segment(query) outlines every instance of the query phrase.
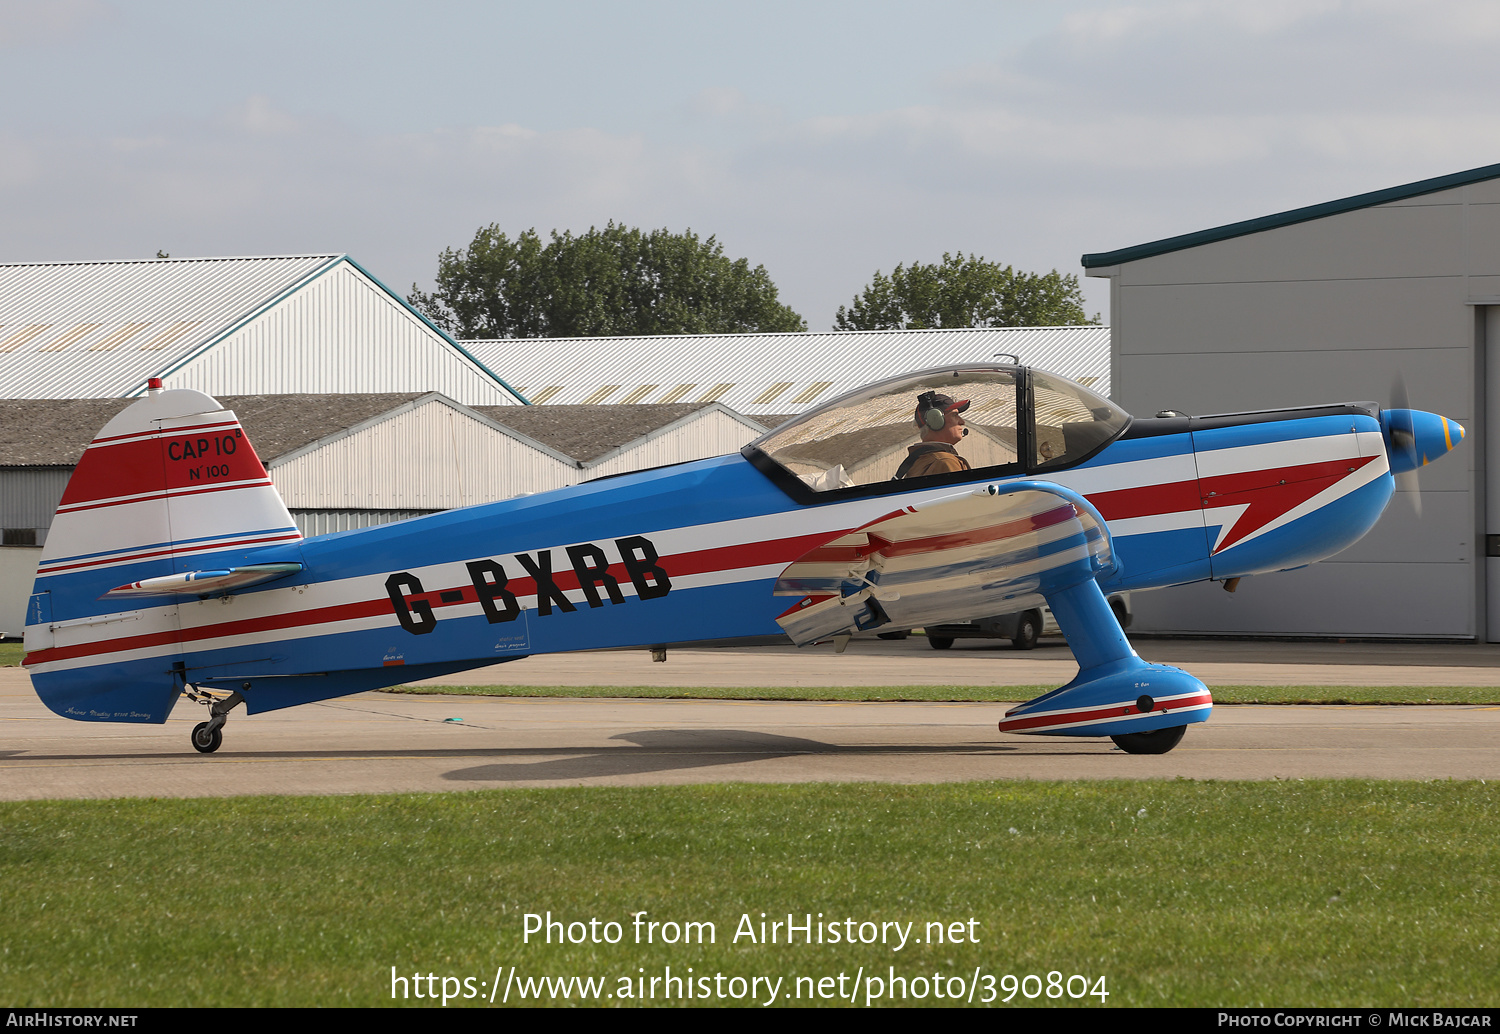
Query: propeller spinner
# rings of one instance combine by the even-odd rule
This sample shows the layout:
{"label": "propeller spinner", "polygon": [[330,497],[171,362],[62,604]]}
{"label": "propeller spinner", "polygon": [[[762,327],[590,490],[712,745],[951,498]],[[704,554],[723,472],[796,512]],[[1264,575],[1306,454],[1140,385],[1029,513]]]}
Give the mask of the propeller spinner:
{"label": "propeller spinner", "polygon": [[1445,454],[1465,438],[1465,429],[1461,424],[1440,415],[1408,408],[1404,382],[1398,377],[1392,391],[1393,407],[1382,410],[1380,421],[1386,444],[1390,469],[1402,490],[1407,493],[1419,518],[1421,514],[1421,502],[1416,471]]}

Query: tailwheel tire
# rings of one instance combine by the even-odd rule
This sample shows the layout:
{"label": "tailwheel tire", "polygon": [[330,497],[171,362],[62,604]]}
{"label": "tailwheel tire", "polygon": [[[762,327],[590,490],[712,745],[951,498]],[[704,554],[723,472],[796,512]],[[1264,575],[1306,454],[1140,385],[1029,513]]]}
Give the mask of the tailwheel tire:
{"label": "tailwheel tire", "polygon": [[1127,753],[1141,755],[1160,755],[1171,751],[1183,738],[1186,725],[1150,731],[1113,736],[1111,738],[1118,747]]}
{"label": "tailwheel tire", "polygon": [[213,753],[219,748],[222,742],[222,729],[209,729],[209,722],[204,722],[198,724],[193,730],[191,738],[193,747],[200,753]]}
{"label": "tailwheel tire", "polygon": [[1029,650],[1036,647],[1040,634],[1040,619],[1038,614],[1028,612],[1019,619],[1015,636],[1011,640],[1015,649],[1022,650]]}
{"label": "tailwheel tire", "polygon": [[952,647],[954,639],[950,637],[937,637],[929,636],[928,641],[931,648],[937,650],[946,650]]}

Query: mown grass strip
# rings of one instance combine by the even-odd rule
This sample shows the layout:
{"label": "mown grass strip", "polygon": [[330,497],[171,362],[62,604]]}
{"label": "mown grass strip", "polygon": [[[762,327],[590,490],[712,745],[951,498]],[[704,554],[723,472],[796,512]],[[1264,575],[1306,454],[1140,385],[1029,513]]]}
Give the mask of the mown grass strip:
{"label": "mown grass strip", "polygon": [[[1233,783],[974,783],[933,786],[831,785],[556,789],[389,796],[0,803],[0,877],[6,912],[0,955],[0,999],[13,1006],[390,1005],[391,970],[490,981],[499,965],[533,976],[601,975],[612,994],[643,971],[781,977],[880,974],[954,976],[1057,973],[1107,977],[1108,1005],[1492,1006],[1500,994],[1500,839],[1493,835],[1498,789],[1485,783],[1336,781]],[[975,923],[978,943],[886,945],[733,943],[742,915],[758,925],[761,915],[834,920]],[[624,944],[522,944],[523,914],[549,912],[562,922],[618,921],[626,931]],[[714,944],[630,944],[630,916],[644,910],[650,920],[714,922]],[[1100,1004],[1043,997],[1032,1004]]]}
{"label": "mown grass strip", "polygon": [[[592,697],[686,699],[847,701],[1006,702],[1024,701],[1057,687],[1050,685],[973,686],[757,687],[572,686],[468,685],[464,686],[396,686],[384,692],[439,695],[468,695],[514,697]],[[1216,704],[1500,704],[1500,686],[1321,686],[1315,685],[1259,686],[1211,686]]]}

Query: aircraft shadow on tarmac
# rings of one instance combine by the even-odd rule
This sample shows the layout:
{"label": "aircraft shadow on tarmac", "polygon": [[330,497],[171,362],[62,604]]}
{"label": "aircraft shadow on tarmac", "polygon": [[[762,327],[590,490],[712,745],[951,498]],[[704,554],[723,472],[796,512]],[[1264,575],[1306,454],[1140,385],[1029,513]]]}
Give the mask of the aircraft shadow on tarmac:
{"label": "aircraft shadow on tarmac", "polygon": [[844,745],[762,732],[730,729],[662,729],[619,734],[610,739],[628,741],[633,747],[529,749],[523,753],[554,755],[543,761],[486,764],[445,773],[443,778],[456,781],[496,782],[616,777],[810,755],[833,757],[992,754],[1015,750],[1014,745],[993,743],[937,745],[870,744]]}
{"label": "aircraft shadow on tarmac", "polygon": [[1036,737],[1026,740],[938,744],[930,743],[839,744],[748,730],[724,729],[661,729],[619,734],[610,739],[626,741],[630,746],[558,746],[420,749],[240,750],[210,755],[189,754],[178,750],[119,753],[48,753],[25,751],[0,752],[0,757],[17,762],[134,762],[163,761],[205,765],[249,761],[315,761],[396,762],[408,760],[492,758],[496,761],[442,773],[442,779],[459,782],[550,781],[635,775],[810,755],[832,758],[999,756],[1022,752],[1035,755],[1039,746],[1050,757],[1099,755],[1099,743],[1068,738]]}

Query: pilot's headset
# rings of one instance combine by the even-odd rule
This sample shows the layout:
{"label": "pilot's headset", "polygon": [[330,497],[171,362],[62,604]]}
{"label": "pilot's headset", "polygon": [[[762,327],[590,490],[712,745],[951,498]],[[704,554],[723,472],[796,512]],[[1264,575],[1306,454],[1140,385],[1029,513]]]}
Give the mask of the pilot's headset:
{"label": "pilot's headset", "polygon": [[[922,424],[927,428],[934,431],[940,430],[945,426],[947,412],[942,403],[938,402],[939,397],[947,398],[934,391],[927,391],[918,396],[917,406]],[[967,437],[969,430],[966,426],[962,432],[963,437]],[[948,404],[953,405],[951,398]]]}
{"label": "pilot's headset", "polygon": [[935,431],[943,429],[946,420],[946,412],[937,401],[938,392],[934,391],[928,391],[918,396],[918,406],[921,420],[928,429]]}

